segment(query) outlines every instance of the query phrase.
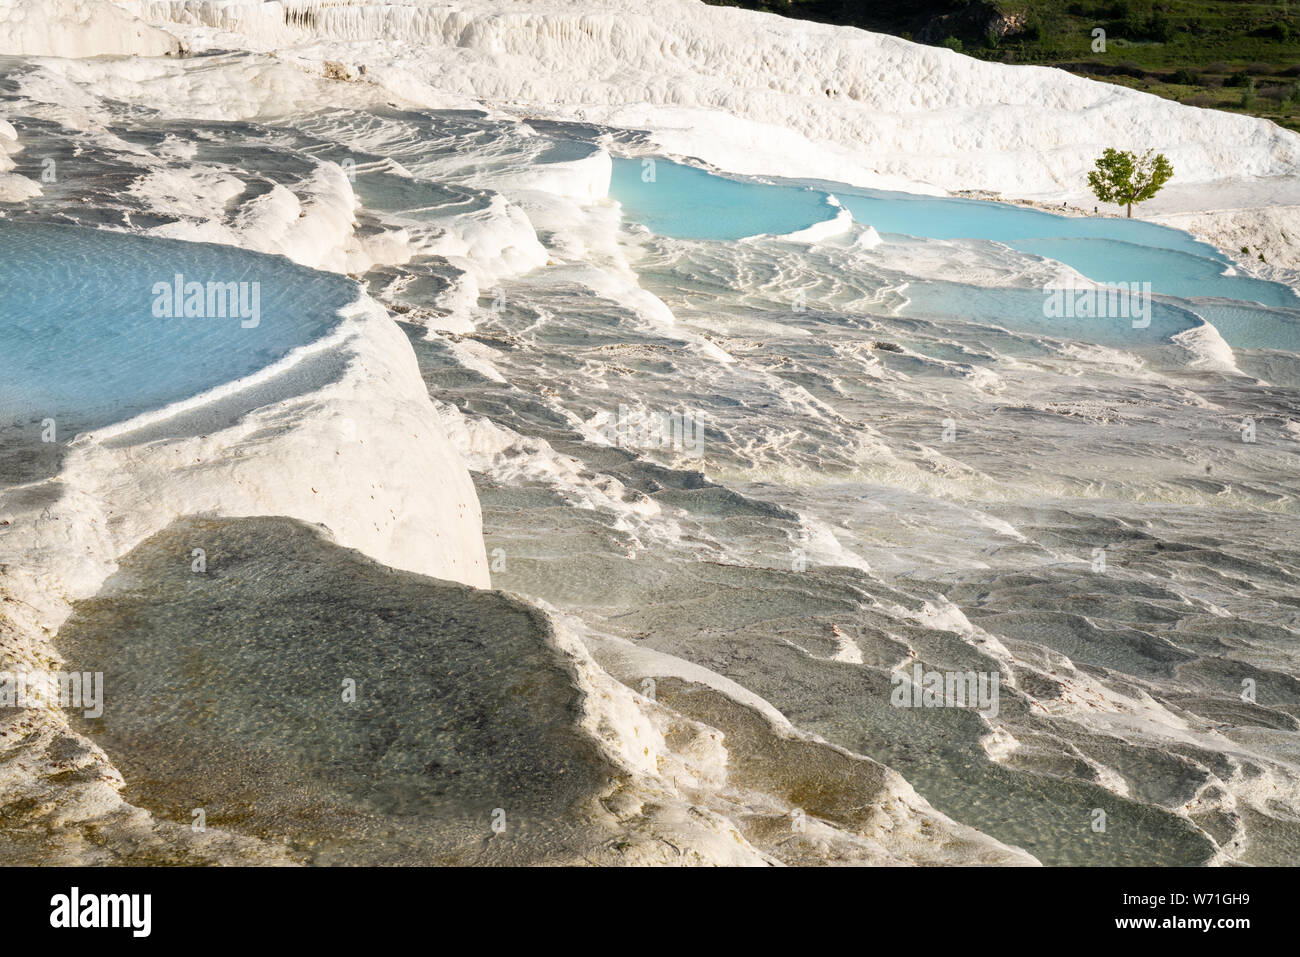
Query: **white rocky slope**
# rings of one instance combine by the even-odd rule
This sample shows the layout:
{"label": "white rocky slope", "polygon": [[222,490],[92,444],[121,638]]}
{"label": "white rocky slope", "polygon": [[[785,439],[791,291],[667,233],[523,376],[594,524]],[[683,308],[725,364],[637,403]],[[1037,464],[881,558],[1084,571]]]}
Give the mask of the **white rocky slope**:
{"label": "white rocky slope", "polygon": [[[431,3],[260,4],[204,2],[119,4],[194,49],[245,47],[278,55],[213,65],[155,59],[173,46],[92,4],[64,4],[76,17],[55,6],[61,27],[46,34],[29,26],[0,38],[2,52],[59,56],[131,52],[138,61],[47,61],[31,85],[45,84],[46,105],[79,129],[108,140],[109,113],[87,90],[122,103],[165,108],[172,116],[238,120],[332,105],[400,100],[427,105],[482,105],[528,115],[547,114],[646,130],[662,150],[694,155],[735,171],[825,177],[865,184],[1067,195],[1101,145],[1155,146],[1171,153],[1184,181],[1215,189],[1292,175],[1300,164],[1300,139],[1259,120],[1200,111],[1048,70],[993,66],[885,37],[681,2],[651,12],[621,3],[477,3],[471,10]],[[115,559],[175,516],[196,510],[227,515],[285,514],[329,526],[338,540],[390,565],[482,585],[481,541],[439,558],[416,554],[424,539],[393,537],[381,513],[404,499],[390,488],[373,507],[354,494],[357,474],[405,476],[419,518],[421,474],[464,487],[464,467],[407,458],[398,433],[429,423],[413,369],[385,318],[371,316],[363,340],[382,347],[383,362],[312,400],[258,407],[238,435],[170,434],[148,444],[77,449],[68,464],[75,491],[53,510],[39,496],[11,509],[8,545],[21,570],[9,587],[23,602],[5,633],[8,660],[48,661],[43,643],[67,612],[66,598],[86,596],[108,574]],[[139,181],[155,207],[186,216],[168,235],[246,245],[340,272],[396,262],[429,249],[410,236],[357,237],[345,184],[336,167],[324,165],[296,191],[274,190],[232,219],[226,213],[221,178],[198,171],[188,182],[167,181],[175,171],[159,169]],[[637,751],[626,732],[635,723],[685,721],[632,695],[593,666],[584,721],[632,766],[655,755],[640,771],[668,790],[667,804],[680,810],[690,789],[672,770],[670,749]],[[52,784],[60,749],[94,755],[47,712],[41,719],[45,743],[6,758],[11,784],[31,800],[47,802],[41,824],[124,813],[109,775],[89,806],[73,809]],[[439,251],[459,257],[478,284],[543,263],[545,254],[515,208],[497,204],[470,233],[507,238],[485,244],[448,232]],[[355,409],[354,432],[386,436],[383,449],[362,451],[332,489],[289,487],[267,480],[277,466],[304,476],[329,464],[330,439],[351,437],[346,409]],[[1008,862],[1025,858],[951,825],[892,775],[883,791],[900,805],[896,837],[920,820],[934,822],[974,859],[977,851]],[[687,712],[742,737],[749,719],[731,713],[737,690]],[[713,755],[694,800],[725,814],[726,755]],[[914,859],[925,856],[909,838],[888,851],[843,852],[848,859]],[[369,422],[390,399],[418,413],[408,420]],[[456,553],[481,562],[477,572],[448,573]],[[625,649],[604,648],[599,662],[616,674]],[[29,5],[0,0],[0,11],[14,24]],[[696,848],[701,860],[730,860],[719,849]],[[773,796],[773,783],[729,783]],[[704,692],[675,689],[684,707]],[[666,659],[657,673],[671,676],[681,663]],[[708,687],[716,675],[680,676]],[[794,736],[769,714],[777,738]],[[191,454],[210,467],[188,470]],[[59,583],[32,570],[54,568]],[[360,82],[325,83],[326,74]],[[817,747],[818,761],[838,760]],[[103,522],[81,523],[101,510]]]}
{"label": "white rocky slope", "polygon": [[[159,583],[118,564],[159,535],[172,537],[160,560],[187,582],[192,544],[184,518],[286,516],[326,529],[326,537],[391,567],[481,587],[488,584],[477,500],[463,463],[445,436],[403,336],[371,299],[361,296],[335,333],[279,366],[215,393],[79,437],[64,450],[56,471],[3,490],[0,500],[0,671],[67,667],[54,641],[77,608],[114,582],[156,599]],[[615,777],[592,817],[571,822],[613,842],[599,860],[674,863],[774,863],[796,861],[1033,863],[1033,859],[936,813],[897,773],[796,731],[768,704],[704,670],[662,655],[653,670],[685,682],[682,711],[636,695],[595,663],[580,642],[563,629],[542,643],[563,657],[583,706],[559,715],[599,746]],[[113,222],[111,210],[144,208],[173,220],[149,231],[174,238],[212,241],[278,254],[317,268],[359,272],[420,257],[447,257],[465,270],[468,300],[495,277],[534,269],[547,258],[525,214],[499,195],[424,232],[358,229],[357,200],[338,164],[323,161],[299,180],[232,204],[244,187],[227,172],[191,160],[193,144],[173,135],[147,151],[109,131],[124,108],[160,107],[168,117],[247,120],[346,98],[365,109],[383,102],[379,86],[338,84],[284,60],[235,56],[213,64],[173,59],[50,59],[25,63],[15,121],[47,132],[23,137],[3,126],[5,154],[47,155],[73,147],[130,164],[135,185],[121,193],[90,186],[83,207]],[[282,848],[216,827],[198,833],[126,803],[114,759],[69,725],[64,711],[49,703],[0,715],[0,857],[28,863],[290,862]],[[580,199],[600,199],[608,179],[608,157],[599,153],[575,164],[555,163],[549,175]],[[818,767],[838,782],[821,805],[797,808],[792,793]],[[37,179],[14,175],[8,203],[42,196]],[[789,841],[791,814],[807,810],[807,840]],[[792,749],[794,761],[765,768],[772,750]],[[484,682],[509,682],[508,673],[483,669]],[[253,575],[274,596],[288,586]],[[345,638],[364,647],[370,636],[354,629]],[[122,638],[115,625],[95,637]],[[49,49],[81,49],[79,39]],[[347,592],[364,605],[365,591]]]}
{"label": "white rocky slope", "polygon": [[17,163],[12,156],[21,150],[17,134],[12,125],[0,119],[0,202],[19,201],[40,193],[40,188],[34,181],[20,174],[12,172]]}
{"label": "white rocky slope", "polygon": [[[900,186],[927,191],[992,190],[1004,195],[1092,205],[1083,177],[1103,147],[1164,151],[1175,165],[1178,185],[1194,188],[1158,206],[1160,216],[1232,210],[1221,236],[1216,216],[1203,216],[1192,223],[1222,245],[1237,241],[1246,209],[1299,203],[1293,179],[1300,170],[1300,137],[1265,120],[1193,107],[1049,68],[1004,66],[861,30],[803,22],[683,0],[667,0],[650,8],[623,0],[494,0],[470,5],[424,0],[254,3],[240,0],[122,0],[132,12],[175,33],[194,48],[235,45],[318,61],[334,60],[397,94],[433,105],[464,100],[531,114],[549,114],[645,130],[666,151],[698,157],[734,172],[819,177],[861,185]],[[1294,241],[1279,236],[1277,224],[1263,217],[1252,233],[1252,248],[1273,252],[1270,263],[1294,253]],[[1251,185],[1249,201],[1219,202],[1218,190]]]}
{"label": "white rocky slope", "polygon": [[42,0],[9,0],[0,6],[0,31],[4,52],[22,55],[45,55],[69,57],[82,57],[104,55],[131,55],[154,56],[178,54],[182,48],[176,38],[165,31],[143,22],[118,6],[98,0],[62,0],[53,4]]}
{"label": "white rocky slope", "polygon": [[[334,334],[259,375],[172,408],[78,437],[68,446],[58,475],[0,490],[0,671],[8,675],[66,667],[51,643],[77,601],[93,597],[127,551],[183,515],[237,516],[288,515],[330,530],[333,536],[394,567],[483,587],[489,584],[477,498],[464,464],[442,432],[406,341],[381,308],[362,298]],[[98,746],[69,728],[66,714],[51,700],[46,707],[0,709],[0,811],[10,832],[0,853],[10,863],[219,862],[287,863],[281,850],[220,829],[201,833],[157,819],[122,799],[122,778]],[[172,557],[183,567],[196,554],[189,546]],[[107,836],[105,844],[87,840],[92,831]],[[320,365],[342,371],[320,377]]]}

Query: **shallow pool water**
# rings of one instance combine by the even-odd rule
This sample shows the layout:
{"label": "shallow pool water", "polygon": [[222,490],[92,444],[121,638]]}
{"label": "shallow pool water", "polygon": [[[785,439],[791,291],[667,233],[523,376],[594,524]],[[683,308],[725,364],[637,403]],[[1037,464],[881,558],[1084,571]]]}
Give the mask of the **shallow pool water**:
{"label": "shallow pool water", "polygon": [[1183,298],[1214,297],[1256,302],[1268,306],[1300,308],[1300,299],[1285,285],[1224,272],[1228,262],[1215,250],[1205,254],[1143,244],[1136,241],[1098,238],[1044,238],[1020,240],[1008,243],[1013,248],[1068,264],[1089,278],[1101,282],[1151,281],[1154,292]]}
{"label": "shallow pool water", "polygon": [[[216,245],[184,242],[83,228],[7,222],[0,226],[0,350],[4,357],[4,375],[0,382],[0,425],[52,418],[73,423],[80,429],[97,427],[186,398],[257,371],[329,331],[340,321],[339,310],[357,297],[356,286],[345,277],[317,272],[279,258]],[[206,294],[201,316],[161,317],[159,282],[174,287],[176,275],[182,276],[182,313],[187,283],[235,283],[236,298],[225,298],[227,315],[209,314]]]}
{"label": "shallow pool water", "polygon": [[892,191],[863,189],[826,184],[860,222],[872,224],[880,233],[895,233],[935,239],[985,239],[1014,244],[1019,241],[1050,238],[1106,239],[1149,247],[1173,249],[1228,262],[1213,247],[1197,241],[1185,232],[1144,221],[1101,216],[1095,218],[1060,215],[1033,208],[988,201],[948,197],[927,197]]}
{"label": "shallow pool water", "polygon": [[826,193],[808,187],[752,183],[718,176],[697,168],[659,159],[648,165],[643,159],[614,159],[610,194],[622,204],[628,217],[660,235],[686,239],[733,240],[766,233],[781,234],[793,232],[834,216],[835,210],[828,202]]}
{"label": "shallow pool water", "polygon": [[1217,250],[1179,230],[1127,218],[1061,216],[1030,208],[979,200],[921,196],[826,183],[804,185],[737,180],[662,159],[653,162],[653,179],[647,179],[645,159],[615,158],[610,194],[624,206],[626,216],[660,235],[683,239],[731,240],[762,234],[787,234],[833,217],[837,210],[827,199],[832,195],[861,224],[873,226],[878,233],[942,240],[967,239],[996,241],[1023,252],[1062,262],[1097,282],[1150,283],[1155,294],[1187,298],[1214,297],[1294,310],[1300,309],[1300,298],[1288,286],[1233,274],[1229,260]]}

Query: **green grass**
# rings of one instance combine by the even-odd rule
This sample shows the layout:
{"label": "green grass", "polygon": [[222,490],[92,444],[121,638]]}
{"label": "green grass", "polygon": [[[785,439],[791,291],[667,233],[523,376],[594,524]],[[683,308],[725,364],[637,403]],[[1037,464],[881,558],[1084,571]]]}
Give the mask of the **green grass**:
{"label": "green grass", "polygon": [[[1131,87],[1184,103],[1264,117],[1300,133],[1300,1],[1264,3],[1229,0],[706,0],[718,4],[760,9],[796,18],[851,25],[955,49],[973,57],[1000,62],[1054,66],[1090,78]],[[1093,51],[1095,27],[1106,31],[1105,52]]]}

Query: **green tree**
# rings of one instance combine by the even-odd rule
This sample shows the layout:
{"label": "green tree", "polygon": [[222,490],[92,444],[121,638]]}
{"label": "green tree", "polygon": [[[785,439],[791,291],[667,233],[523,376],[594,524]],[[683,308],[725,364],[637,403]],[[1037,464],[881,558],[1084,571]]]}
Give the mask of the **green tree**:
{"label": "green tree", "polygon": [[1133,204],[1142,202],[1154,196],[1173,175],[1173,167],[1163,154],[1152,155],[1151,149],[1139,156],[1132,152],[1107,148],[1095,162],[1095,169],[1087,174],[1088,183],[1099,201],[1127,206],[1127,215],[1131,218]]}

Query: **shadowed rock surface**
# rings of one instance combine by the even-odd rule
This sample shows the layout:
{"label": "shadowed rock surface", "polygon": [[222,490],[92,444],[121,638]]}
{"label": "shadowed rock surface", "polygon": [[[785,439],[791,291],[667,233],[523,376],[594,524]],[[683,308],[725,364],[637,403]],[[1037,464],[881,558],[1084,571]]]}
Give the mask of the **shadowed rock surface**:
{"label": "shadowed rock surface", "polygon": [[[79,727],[107,751],[127,782],[125,797],[161,817],[184,822],[202,807],[208,824],[288,843],[303,862],[347,864],[496,861],[546,858],[572,839],[569,810],[604,785],[611,770],[575,725],[580,699],[542,614],[504,596],[389,569],[328,542],[316,529],[285,518],[227,520],[182,519],[132,552],[96,598],[79,604],[58,638],[58,649],[76,669],[105,672],[106,706],[102,720],[79,720]],[[505,809],[507,827],[501,835],[490,829],[494,808]],[[192,551],[205,550],[207,572],[192,571]],[[344,701],[344,682],[355,681],[356,702]]]}

